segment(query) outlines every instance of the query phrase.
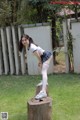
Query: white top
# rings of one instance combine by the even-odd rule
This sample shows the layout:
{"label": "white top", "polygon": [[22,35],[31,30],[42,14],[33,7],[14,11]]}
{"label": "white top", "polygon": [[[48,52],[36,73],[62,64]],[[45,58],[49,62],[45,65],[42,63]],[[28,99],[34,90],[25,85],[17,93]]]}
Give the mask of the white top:
{"label": "white top", "polygon": [[40,47],[35,45],[36,44],[31,43],[30,46],[29,51],[30,49],[33,53],[34,52],[37,50],[40,54],[44,54],[42,53],[46,50],[44,50]]}

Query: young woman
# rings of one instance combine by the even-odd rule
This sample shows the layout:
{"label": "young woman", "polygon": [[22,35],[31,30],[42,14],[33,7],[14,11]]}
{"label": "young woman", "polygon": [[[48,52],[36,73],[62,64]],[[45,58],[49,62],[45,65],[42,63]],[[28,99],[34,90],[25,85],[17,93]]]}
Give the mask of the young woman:
{"label": "young woman", "polygon": [[33,55],[35,55],[37,57],[38,61],[38,66],[41,67],[42,80],[40,84],[38,85],[42,85],[42,89],[41,90],[35,97],[35,99],[40,99],[46,97],[47,97],[46,90],[47,81],[48,77],[47,75],[47,71],[49,67],[49,64],[52,58],[52,56],[51,52],[47,51],[46,51],[39,46],[35,44],[32,38],[28,35],[23,34],[21,37],[21,39],[19,43],[19,51],[21,52],[23,48],[23,47],[27,47],[28,50],[32,51]]}

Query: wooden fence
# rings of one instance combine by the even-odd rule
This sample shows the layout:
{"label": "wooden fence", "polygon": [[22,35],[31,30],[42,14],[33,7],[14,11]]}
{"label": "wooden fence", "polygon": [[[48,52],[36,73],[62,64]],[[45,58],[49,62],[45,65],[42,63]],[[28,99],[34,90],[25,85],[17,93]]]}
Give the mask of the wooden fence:
{"label": "wooden fence", "polygon": [[24,50],[20,55],[19,52],[18,48],[19,42],[19,40],[21,36],[22,32],[22,30],[20,26],[16,27],[18,26],[11,26],[4,28],[0,28],[0,75],[4,74],[6,75],[11,74],[11,75],[15,74],[17,75],[22,74],[26,74],[27,72],[26,65],[27,67],[26,61],[25,63],[24,53],[25,55]]}
{"label": "wooden fence", "polygon": [[[22,53],[20,53],[18,48],[19,46],[19,41],[21,37],[22,34],[24,33],[31,34],[29,35],[33,37],[32,38],[36,40],[36,42],[40,43],[40,45],[41,45],[46,49],[52,50],[52,46],[51,37],[50,32],[51,34],[51,28],[49,23],[43,23],[45,24],[39,23],[39,24],[25,25],[14,26],[4,27],[0,28],[0,75],[4,75],[2,74],[9,75],[19,75],[19,74],[21,75],[28,74],[30,75],[39,74],[39,72],[37,64],[30,55],[29,53],[29,57],[27,52],[26,54],[26,50],[23,50]],[[49,70],[49,73],[53,73],[53,62],[50,64],[51,66]],[[46,42],[46,47],[44,43]],[[37,31],[37,35],[36,33]],[[33,67],[33,71],[32,69]]]}

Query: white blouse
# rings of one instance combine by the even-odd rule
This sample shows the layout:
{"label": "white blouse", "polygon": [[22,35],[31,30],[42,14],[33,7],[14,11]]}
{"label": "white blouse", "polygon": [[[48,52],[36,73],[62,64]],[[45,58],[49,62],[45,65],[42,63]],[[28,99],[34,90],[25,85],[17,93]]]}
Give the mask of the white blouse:
{"label": "white blouse", "polygon": [[37,51],[41,54],[44,54],[42,53],[46,50],[44,50],[40,47],[35,45],[36,44],[31,43],[29,50],[33,52]]}

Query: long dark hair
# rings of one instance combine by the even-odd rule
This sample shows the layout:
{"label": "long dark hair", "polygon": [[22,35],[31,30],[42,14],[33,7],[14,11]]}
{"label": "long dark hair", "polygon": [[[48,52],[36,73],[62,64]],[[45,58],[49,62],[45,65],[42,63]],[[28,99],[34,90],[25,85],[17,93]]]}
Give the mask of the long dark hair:
{"label": "long dark hair", "polygon": [[22,39],[23,37],[29,40],[29,44],[28,49],[29,50],[31,42],[32,43],[34,43],[35,44],[32,38],[30,37],[28,36],[30,35],[23,34],[21,37],[21,38],[19,42],[19,51],[22,52],[23,47],[24,47],[22,43]]}

